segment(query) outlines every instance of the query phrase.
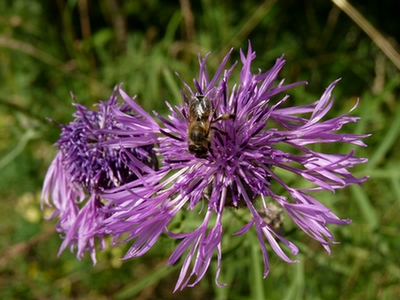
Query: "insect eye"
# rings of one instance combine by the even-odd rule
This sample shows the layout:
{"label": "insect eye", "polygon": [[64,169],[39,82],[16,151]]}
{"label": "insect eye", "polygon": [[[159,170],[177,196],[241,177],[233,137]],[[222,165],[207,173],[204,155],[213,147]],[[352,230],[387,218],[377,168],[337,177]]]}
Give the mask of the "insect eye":
{"label": "insect eye", "polygon": [[205,147],[199,147],[194,145],[190,145],[189,148],[189,152],[196,155],[196,156],[200,156],[200,157],[205,155],[206,153],[207,155],[208,149]]}
{"label": "insect eye", "polygon": [[208,149],[204,147],[201,147],[197,149],[196,154],[201,155],[207,154],[208,150]]}

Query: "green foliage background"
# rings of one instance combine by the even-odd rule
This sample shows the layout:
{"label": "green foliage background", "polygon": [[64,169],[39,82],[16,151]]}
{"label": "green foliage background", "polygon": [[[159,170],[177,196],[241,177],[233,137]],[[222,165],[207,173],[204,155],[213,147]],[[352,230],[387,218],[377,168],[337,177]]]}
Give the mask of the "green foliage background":
{"label": "green foliage background", "polygon": [[[395,66],[354,22],[330,1],[210,1],[164,1],[70,0],[40,1],[13,0],[0,2],[0,164],[1,171],[0,190],[1,202],[0,223],[0,299],[189,299],[341,299],[400,299],[399,229],[400,197],[399,139],[400,121],[399,87],[400,73]],[[197,55],[213,51],[208,61],[210,70],[215,70],[229,49],[235,47],[231,61],[239,59],[239,48],[247,49],[248,39],[257,53],[254,68],[269,69],[277,57],[284,54],[287,62],[281,75],[288,82],[307,80],[309,85],[292,89],[290,103],[303,104],[315,101],[333,80],[342,77],[334,92],[336,101],[331,115],[349,111],[357,98],[362,99],[354,114],[363,117],[358,124],[346,126],[345,132],[373,133],[366,141],[370,147],[356,149],[357,156],[370,158],[368,163],[353,170],[357,176],[371,175],[363,187],[349,187],[335,194],[323,193],[319,199],[342,218],[351,218],[354,222],[348,226],[331,228],[339,245],[332,245],[332,256],[298,229],[288,237],[300,247],[299,263],[291,265],[281,261],[273,252],[269,251],[271,270],[269,276],[262,280],[262,257],[255,237],[249,233],[246,238],[225,236],[221,281],[229,284],[219,289],[214,283],[215,265],[211,266],[205,278],[196,287],[172,294],[181,266],[164,267],[175,245],[166,238],[161,238],[154,248],[142,258],[125,261],[120,260],[129,245],[113,247],[99,253],[97,266],[93,266],[89,257],[79,261],[67,250],[57,259],[57,254],[61,241],[54,229],[55,221],[44,221],[39,201],[43,178],[56,150],[52,145],[58,138],[59,128],[45,119],[49,117],[59,123],[69,123],[72,119],[71,90],[81,104],[90,106],[100,100],[107,100],[115,85],[123,81],[125,90],[131,95],[137,94],[140,103],[149,111],[155,110],[166,114],[164,102],[179,103],[181,84],[173,72],[177,72],[188,82],[198,74]],[[398,1],[358,1],[353,3],[370,22],[394,45],[400,41]],[[328,149],[333,152],[349,151],[350,147],[337,144]],[[238,226],[233,218],[225,228]],[[190,217],[183,215],[181,222],[190,222]],[[285,227],[292,228],[293,224],[286,220]]]}

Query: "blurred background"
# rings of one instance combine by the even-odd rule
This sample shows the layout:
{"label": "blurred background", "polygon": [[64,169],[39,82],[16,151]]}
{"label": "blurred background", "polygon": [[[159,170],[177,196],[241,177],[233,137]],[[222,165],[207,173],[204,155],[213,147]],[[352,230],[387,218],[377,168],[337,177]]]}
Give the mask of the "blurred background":
{"label": "blurred background", "polygon": [[[399,58],[400,26],[398,21],[400,9],[399,1],[352,0],[352,5],[360,12],[361,20],[348,15],[331,1],[257,0],[240,1],[182,0],[178,1],[68,0],[43,1],[8,0],[0,2],[0,200],[0,299],[189,299],[334,299],[400,299],[400,268],[398,250],[400,246],[400,170],[399,166],[400,148]],[[49,117],[59,123],[70,123],[74,111],[70,91],[74,93],[78,102],[90,107],[100,100],[108,100],[114,86],[122,82],[129,95],[138,95],[138,102],[148,111],[156,110],[166,115],[165,102],[180,103],[179,90],[183,87],[175,72],[189,83],[198,75],[198,52],[203,56],[211,51],[207,65],[212,73],[231,47],[235,48],[229,64],[239,59],[239,48],[246,50],[249,39],[258,55],[252,66],[266,72],[283,53],[287,61],[280,77],[288,83],[305,80],[309,84],[291,89],[290,104],[306,104],[316,101],[333,79],[342,78],[334,90],[335,102],[331,116],[345,113],[360,97],[360,104],[352,114],[362,116],[359,123],[346,125],[343,132],[372,133],[372,137],[365,140],[369,148],[356,148],[356,156],[370,158],[368,163],[353,169],[355,176],[371,175],[363,187],[349,187],[334,194],[324,193],[318,198],[341,218],[351,218],[353,223],[344,227],[330,227],[339,245],[333,245],[331,257],[322,247],[299,230],[286,217],[284,226],[290,234],[287,238],[300,247],[299,263],[291,265],[282,261],[270,250],[270,275],[262,280],[262,256],[258,243],[252,238],[224,236],[222,269],[220,281],[229,285],[219,289],[214,282],[216,265],[212,264],[204,279],[196,287],[172,294],[181,265],[166,267],[167,260],[176,245],[167,238],[161,238],[153,249],[142,258],[125,261],[119,260],[130,245],[110,247],[98,253],[98,263],[94,267],[88,254],[81,262],[67,250],[57,259],[57,254],[61,241],[54,229],[55,221],[45,221],[40,206],[40,195],[43,178],[56,152],[53,144],[59,137],[60,129],[45,119]],[[330,150],[341,154],[353,148],[339,143]],[[368,36],[364,27],[373,29]],[[238,79],[238,67],[232,76]]]}

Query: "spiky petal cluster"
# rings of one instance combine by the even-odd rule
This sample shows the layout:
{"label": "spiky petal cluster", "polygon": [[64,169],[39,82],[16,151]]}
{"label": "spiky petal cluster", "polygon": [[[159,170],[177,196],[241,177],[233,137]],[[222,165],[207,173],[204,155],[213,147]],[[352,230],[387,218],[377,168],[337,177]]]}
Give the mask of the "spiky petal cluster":
{"label": "spiky petal cluster", "polygon": [[62,131],[56,144],[58,151],[45,177],[41,201],[55,208],[50,220],[58,216],[59,220],[56,227],[57,231],[65,235],[59,253],[60,254],[69,244],[72,252],[77,246],[77,257],[81,258],[85,251],[89,251],[95,264],[96,260],[95,251],[95,237],[99,237],[101,250],[104,246],[104,229],[101,222],[108,216],[101,210],[111,204],[101,200],[101,194],[103,190],[113,188],[127,183],[141,176],[143,168],[157,168],[157,162],[153,149],[153,145],[156,140],[155,135],[146,135],[133,132],[129,136],[136,141],[136,145],[117,149],[108,148],[103,145],[107,140],[118,138],[118,131],[125,129],[124,125],[116,121],[116,116],[126,117],[133,124],[139,124],[147,122],[139,113],[126,104],[122,105],[117,104],[118,93],[114,92],[109,100],[98,104],[98,110],[91,110],[75,102],[76,111],[74,121],[66,125],[59,125]]}
{"label": "spiky petal cluster", "polygon": [[[368,135],[344,134],[336,133],[345,123],[356,122],[358,118],[345,115],[330,119],[325,116],[333,104],[332,90],[338,81],[333,82],[316,102],[302,106],[281,108],[288,95],[276,101],[271,98],[302,82],[286,85],[282,82],[276,83],[279,72],[285,63],[282,56],[268,72],[251,73],[250,68],[255,56],[250,44],[247,54],[241,53],[242,68],[239,83],[229,87],[228,82],[234,67],[224,70],[230,54],[226,56],[213,77],[209,79],[205,58],[200,61],[200,73],[194,90],[184,83],[190,94],[183,95],[184,103],[175,107],[169,105],[170,113],[167,119],[156,114],[165,125],[158,130],[164,134],[159,139],[158,153],[162,158],[163,164],[159,171],[109,191],[105,197],[115,203],[112,214],[104,226],[117,238],[129,232],[128,240],[135,240],[125,258],[141,256],[151,248],[164,231],[171,237],[181,241],[169,259],[169,265],[176,263],[186,250],[188,251],[175,289],[192,286],[199,282],[207,270],[215,251],[217,251],[218,266],[217,279],[222,261],[221,241],[223,230],[222,217],[226,207],[247,207],[253,219],[236,234],[243,234],[251,228],[256,231],[264,258],[265,269],[264,276],[270,272],[265,238],[273,250],[285,261],[294,262],[282,250],[281,245],[286,245],[293,255],[298,253],[298,248],[291,242],[282,237],[263,217],[270,212],[265,199],[271,199],[286,212],[299,227],[310,236],[318,241],[329,251],[329,244],[333,243],[333,237],[328,228],[328,224],[345,225],[351,220],[341,220],[312,196],[313,192],[321,190],[334,191],[352,184],[360,184],[368,178],[354,178],[348,169],[367,160],[354,156],[354,150],[346,154],[326,154],[310,149],[309,145],[321,143],[348,143],[360,146],[366,146],[360,139]],[[235,117],[212,123],[212,134],[207,155],[199,157],[188,151],[188,127],[191,119],[188,105],[190,98],[204,95],[212,102],[213,112],[210,121],[226,113]],[[205,202],[207,206],[203,222],[194,230],[184,233],[171,233],[167,226],[181,209],[201,209]],[[309,188],[303,189],[290,186],[280,175],[282,170],[292,173],[309,182]],[[113,145],[129,146],[134,139],[128,137],[115,141]],[[271,182],[278,183],[287,191],[281,196],[271,186]],[[256,207],[255,201],[257,197],[262,199],[260,208]]]}

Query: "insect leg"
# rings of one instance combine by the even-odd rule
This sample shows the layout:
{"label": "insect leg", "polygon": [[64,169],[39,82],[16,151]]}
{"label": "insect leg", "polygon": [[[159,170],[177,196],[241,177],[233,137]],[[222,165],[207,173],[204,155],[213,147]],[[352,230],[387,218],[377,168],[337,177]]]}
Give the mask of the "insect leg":
{"label": "insect leg", "polygon": [[236,115],[227,113],[222,115],[221,115],[215,119],[210,122],[213,123],[217,122],[221,120],[226,120],[230,118],[232,119],[236,117],[234,116]]}

